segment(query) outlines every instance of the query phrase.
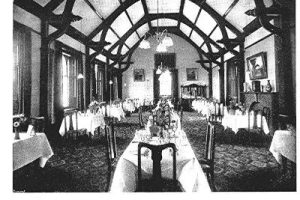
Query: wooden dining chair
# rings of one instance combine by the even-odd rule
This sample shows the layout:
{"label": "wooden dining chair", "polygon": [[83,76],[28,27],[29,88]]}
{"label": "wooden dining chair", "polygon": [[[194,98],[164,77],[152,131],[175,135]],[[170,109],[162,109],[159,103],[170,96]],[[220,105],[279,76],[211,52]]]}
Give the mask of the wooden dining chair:
{"label": "wooden dining chair", "polygon": [[215,192],[214,177],[214,166],[215,148],[215,129],[216,123],[212,122],[208,122],[207,127],[206,137],[205,148],[205,157],[199,161],[202,167],[202,168],[206,175],[210,186],[213,192],[214,190]]}
{"label": "wooden dining chair", "polygon": [[[67,139],[72,139],[77,140],[80,135],[83,135],[87,133],[87,130],[85,129],[78,129],[78,113],[77,109],[73,108],[69,108],[64,110],[64,116],[63,121],[65,129],[65,133],[64,137]],[[67,124],[67,120],[69,121]]]}
{"label": "wooden dining chair", "polygon": [[143,116],[143,106],[141,106],[143,105],[139,106],[138,111],[139,124],[140,128],[143,128],[144,127]]}
{"label": "wooden dining chair", "polygon": [[33,129],[37,132],[45,132],[45,128],[46,124],[45,117],[35,117],[31,116],[30,119],[30,124],[35,128]]}
{"label": "wooden dining chair", "polygon": [[[161,145],[153,145],[146,143],[142,142],[138,144],[138,175],[137,192],[158,192],[167,191],[172,192],[181,191],[181,189],[179,183],[176,178],[176,147],[174,143],[169,143]],[[162,178],[161,173],[161,165],[160,163],[162,159],[162,151],[167,148],[171,148],[173,151],[173,178],[172,180],[164,179]],[[151,179],[142,179],[142,173],[141,150],[142,148],[146,148],[150,150],[152,154],[151,159],[152,157],[153,165],[153,171]]]}
{"label": "wooden dining chair", "polygon": [[268,125],[269,125],[271,116],[271,112],[269,107],[263,107],[262,114],[266,119]]}
{"label": "wooden dining chair", "polygon": [[116,138],[114,130],[114,123],[113,118],[105,117],[105,138],[106,154],[108,166],[107,181],[107,186],[106,191],[110,191],[110,188],[112,180],[116,166],[117,162],[117,149]]}

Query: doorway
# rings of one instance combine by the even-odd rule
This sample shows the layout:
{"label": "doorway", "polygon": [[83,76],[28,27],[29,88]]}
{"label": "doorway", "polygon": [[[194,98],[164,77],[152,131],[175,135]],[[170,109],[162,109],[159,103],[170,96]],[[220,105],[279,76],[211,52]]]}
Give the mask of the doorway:
{"label": "doorway", "polygon": [[[176,67],[175,60],[175,53],[160,53],[154,55],[155,62],[155,65],[153,73],[154,81],[153,79],[154,87],[153,86],[154,90],[153,89],[154,95],[154,99],[155,103],[161,96],[167,96],[171,98],[176,103],[178,100],[178,70],[174,68]],[[164,66],[161,73],[159,74],[156,73],[158,68],[160,65]],[[167,68],[168,70],[165,69]]]}

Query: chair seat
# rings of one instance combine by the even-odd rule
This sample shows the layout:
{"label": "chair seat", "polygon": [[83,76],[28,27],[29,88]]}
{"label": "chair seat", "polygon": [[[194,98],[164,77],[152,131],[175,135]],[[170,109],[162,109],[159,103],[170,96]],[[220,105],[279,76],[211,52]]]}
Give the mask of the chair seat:
{"label": "chair seat", "polygon": [[[153,179],[143,179],[145,180],[141,180],[139,187],[136,192],[182,192],[182,189],[180,184],[177,180],[175,184],[172,179],[161,179],[160,183],[155,182]],[[158,184],[160,185],[159,188],[155,188]]]}

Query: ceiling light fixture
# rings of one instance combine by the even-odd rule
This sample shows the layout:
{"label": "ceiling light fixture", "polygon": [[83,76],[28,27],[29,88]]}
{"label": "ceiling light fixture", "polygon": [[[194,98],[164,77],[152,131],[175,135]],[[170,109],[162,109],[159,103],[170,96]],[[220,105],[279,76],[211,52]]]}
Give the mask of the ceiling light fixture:
{"label": "ceiling light fixture", "polygon": [[[155,33],[155,35],[153,35],[148,32],[147,31],[143,38],[143,39],[139,45],[139,48],[145,49],[149,49],[151,47],[149,42],[146,37],[148,33],[150,37],[155,37],[156,40],[158,44],[156,48],[156,51],[159,52],[167,52],[167,47],[173,46],[173,44],[174,44],[172,39],[168,34],[168,33],[167,29],[165,29],[161,32],[159,32],[159,20],[157,17],[157,30]],[[158,0],[157,1],[157,14],[159,13],[159,9]]]}

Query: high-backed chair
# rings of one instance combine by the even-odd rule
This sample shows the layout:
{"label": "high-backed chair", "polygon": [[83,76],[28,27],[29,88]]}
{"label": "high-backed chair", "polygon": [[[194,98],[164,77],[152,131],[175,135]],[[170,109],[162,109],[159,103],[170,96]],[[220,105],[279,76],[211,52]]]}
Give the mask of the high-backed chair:
{"label": "high-backed chair", "polygon": [[271,112],[269,107],[263,107],[262,114],[266,119],[266,120],[269,126],[269,122],[271,117]]}
{"label": "high-backed chair", "polygon": [[139,122],[140,128],[143,128],[144,127],[143,116],[143,106],[139,106],[138,110]]}
{"label": "high-backed chair", "polygon": [[205,157],[199,161],[204,171],[205,172],[211,188],[214,192],[215,188],[214,183],[214,166],[215,148],[215,127],[216,123],[212,122],[208,122],[206,135],[205,152]]}
{"label": "high-backed chair", "polygon": [[45,117],[32,117],[34,116],[30,117],[30,124],[35,128],[33,129],[37,132],[45,132],[45,125],[46,127]]}
{"label": "high-backed chair", "polygon": [[[176,179],[176,147],[174,143],[169,143],[161,145],[153,145],[146,143],[141,142],[138,146],[138,176],[137,191],[140,192],[146,191],[150,192],[169,191],[179,191],[181,190],[177,180]],[[173,151],[173,179],[171,180],[163,179],[161,175],[161,165],[160,163],[162,159],[162,151],[167,148],[171,148]],[[141,154],[141,150],[143,147],[148,149],[151,150],[152,156],[151,156],[153,163],[153,173],[151,179],[142,179],[142,174],[141,167],[142,169]]]}
{"label": "high-backed chair", "polygon": [[114,130],[113,119],[111,118],[106,117],[105,120],[105,136],[106,154],[108,166],[107,181],[107,189],[105,190],[109,191],[110,189],[112,179],[115,169],[117,163],[116,161],[117,153],[117,149],[116,138]]}
{"label": "high-backed chair", "polygon": [[77,109],[73,108],[69,108],[64,110],[64,116],[63,121],[65,129],[65,133],[64,137],[67,139],[78,139],[79,136],[82,135],[86,134],[87,130],[85,129],[78,129],[78,113]]}

